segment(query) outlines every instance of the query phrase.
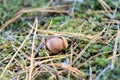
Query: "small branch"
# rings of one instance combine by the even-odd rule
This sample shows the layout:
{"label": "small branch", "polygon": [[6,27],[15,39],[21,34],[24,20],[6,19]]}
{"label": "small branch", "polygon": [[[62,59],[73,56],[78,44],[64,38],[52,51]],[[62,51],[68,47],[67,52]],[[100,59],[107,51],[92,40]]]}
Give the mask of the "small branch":
{"label": "small branch", "polygon": [[[76,38],[87,39],[93,39],[94,37],[94,36],[82,34],[80,33],[76,33],[64,32],[51,31],[47,31],[47,34],[55,36],[53,35],[57,34],[61,36],[68,37]],[[46,34],[46,30],[37,30],[37,32],[42,34]]]}
{"label": "small branch", "polygon": [[[38,26],[38,21],[36,17],[35,22],[35,27],[36,25],[33,38],[32,47],[32,51],[31,56],[30,65],[29,76],[29,80],[33,79],[31,78],[33,69],[34,67],[34,63],[33,65],[34,59],[34,53],[35,43],[35,39]],[[33,27],[34,27],[34,26],[33,25]]]}
{"label": "small branch", "polygon": [[118,41],[120,37],[120,30],[118,30],[117,35],[115,41],[115,43],[113,51],[113,55],[111,65],[112,63],[111,68],[112,70],[114,67],[116,56],[117,51],[117,47]]}
{"label": "small branch", "polygon": [[35,66],[48,62],[52,61],[53,60],[57,60],[62,59],[68,57],[72,56],[71,55],[70,53],[69,55],[61,56],[53,58],[47,59],[40,61],[36,62],[38,61],[35,62]]}

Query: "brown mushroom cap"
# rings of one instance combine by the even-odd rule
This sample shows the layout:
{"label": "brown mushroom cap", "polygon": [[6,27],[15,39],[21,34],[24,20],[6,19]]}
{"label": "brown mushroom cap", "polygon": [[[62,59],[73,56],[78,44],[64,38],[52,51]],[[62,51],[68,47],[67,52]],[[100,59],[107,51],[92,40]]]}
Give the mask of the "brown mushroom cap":
{"label": "brown mushroom cap", "polygon": [[46,46],[49,51],[53,53],[58,53],[63,50],[67,48],[68,47],[68,43],[66,39],[67,38],[61,37],[54,37],[52,38],[47,40],[46,42]]}

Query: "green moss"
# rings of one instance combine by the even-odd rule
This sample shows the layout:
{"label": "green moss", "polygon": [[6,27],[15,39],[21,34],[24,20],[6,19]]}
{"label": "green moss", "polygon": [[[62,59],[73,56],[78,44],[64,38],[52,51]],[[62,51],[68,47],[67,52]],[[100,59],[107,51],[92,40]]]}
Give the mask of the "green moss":
{"label": "green moss", "polygon": [[112,51],[114,49],[112,47],[108,46],[103,46],[102,49],[103,52]]}
{"label": "green moss", "polygon": [[[75,63],[76,64],[70,65],[73,67],[81,71],[83,71],[84,75],[83,75],[86,80],[88,80],[89,76],[89,67],[88,63],[87,63],[79,68],[76,67],[80,65],[80,64],[86,62],[86,60],[92,58],[89,62],[91,66],[93,74],[93,78],[95,79],[100,72],[110,64],[111,64],[111,60],[108,60],[109,57],[112,56],[113,48],[115,43],[115,39],[117,31],[117,24],[112,24],[107,23],[112,20],[107,16],[103,13],[96,11],[103,11],[105,10],[100,3],[96,0],[85,0],[85,2],[83,3],[78,3],[74,6],[75,8],[75,14],[74,18],[70,17],[71,16],[67,14],[57,13],[48,13],[44,15],[41,15],[41,12],[33,12],[22,14],[24,15],[15,21],[15,22],[11,23],[1,32],[0,37],[0,46],[8,42],[12,43],[6,47],[3,47],[0,51],[0,61],[7,57],[10,53],[11,54],[10,59],[5,60],[3,63],[0,63],[1,68],[4,68],[13,55],[20,46],[21,44],[25,39],[28,34],[30,29],[32,28],[26,23],[28,22],[32,25],[33,25],[34,19],[37,15],[38,19],[38,29],[42,30],[46,30],[49,25],[51,20],[52,20],[52,25],[49,30],[52,31],[66,32],[73,33],[89,35],[93,36],[99,33],[105,28],[107,28],[107,30],[102,33],[99,39],[98,39],[93,43],[86,49],[85,49],[91,40],[87,39],[77,38],[68,38],[69,42],[69,48],[68,48],[60,54],[58,55],[66,55],[73,51],[72,61],[76,58],[81,51],[84,51],[81,53],[83,53]],[[40,8],[47,5],[48,4],[48,0],[43,0],[39,1],[35,0],[4,0],[0,1],[0,26],[2,25],[9,20],[14,17],[17,12],[22,9],[27,8],[31,9],[36,8]],[[26,42],[19,53],[20,54],[15,57],[15,59],[22,63],[17,65],[22,65],[24,67],[29,67],[30,65],[31,49],[32,45],[31,38],[34,35],[31,35],[29,39]],[[114,71],[110,70],[106,71],[100,78],[100,80],[105,80],[109,79],[114,80],[119,79],[120,71],[118,67],[120,62],[120,56],[116,57],[115,65],[115,69]],[[38,53],[35,53],[35,58],[46,57],[48,52],[44,49],[40,48],[37,46],[41,43],[41,39],[38,39],[40,35],[44,36],[43,34],[37,33],[39,36],[36,37],[35,44],[35,51],[37,47],[38,49]],[[45,70],[40,66],[43,65],[52,68],[46,64],[50,63],[49,62],[41,64],[39,66],[35,67],[35,70],[39,68],[41,72],[36,79],[37,80],[41,78],[42,79],[49,79],[54,80],[54,78],[50,78],[51,76],[52,75],[48,72],[44,72]],[[104,0],[112,10],[115,10],[116,5],[120,6],[120,3],[116,1],[110,0]],[[119,21],[120,17],[119,9],[117,9],[117,11],[115,15],[115,20]],[[67,79],[68,75],[67,70],[66,71],[61,74],[60,74],[63,78],[61,79]],[[11,68],[12,70],[16,64],[14,64],[14,60],[9,66],[8,71],[12,72]],[[11,75],[6,72],[4,76],[3,80],[9,80]],[[54,63],[63,63],[65,59],[60,59],[58,60],[53,60]],[[73,76],[71,73],[70,80],[76,80],[78,75]],[[10,30],[13,30],[9,33],[13,35],[11,36],[6,33],[6,32]],[[20,56],[25,60],[25,64],[27,64],[27,66],[25,66]],[[21,73],[20,75],[16,75],[22,77],[26,75],[26,74]],[[56,67],[60,73],[61,68]],[[41,61],[45,59],[41,59],[37,61]],[[71,9],[65,8],[69,11]],[[19,36],[16,39],[15,36]],[[118,48],[118,54],[119,52],[119,46]],[[23,55],[24,52],[26,56]],[[112,11],[111,14],[113,14]],[[107,21],[104,20],[108,20],[108,22]],[[1,70],[0,73],[2,72]],[[40,74],[42,73],[43,75]]]}

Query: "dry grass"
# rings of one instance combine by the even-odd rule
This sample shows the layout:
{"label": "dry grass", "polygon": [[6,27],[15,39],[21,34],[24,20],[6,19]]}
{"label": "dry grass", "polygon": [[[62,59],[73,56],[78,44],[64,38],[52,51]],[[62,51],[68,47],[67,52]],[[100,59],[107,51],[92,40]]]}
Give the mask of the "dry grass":
{"label": "dry grass", "polygon": [[[120,49],[119,44],[119,35],[120,37],[119,24],[120,22],[118,18],[116,18],[116,13],[118,13],[117,8],[116,6],[114,11],[105,0],[104,2],[103,0],[99,0],[95,2],[97,2],[102,6],[99,6],[105,10],[95,10],[88,12],[80,10],[86,14],[82,14],[79,18],[79,9],[77,12],[77,9],[74,13],[68,8],[76,9],[75,5],[73,5],[49,6],[53,3],[49,2],[44,8],[33,8],[29,9],[25,8],[17,12],[13,15],[14,17],[2,24],[0,28],[1,45],[0,46],[0,79],[6,80],[10,79],[12,80],[16,79],[21,80],[39,80],[43,79],[54,80],[60,80],[65,79],[69,80],[76,79],[85,80],[106,79],[117,79],[119,74],[120,74],[118,70],[119,66],[119,61],[120,55],[118,54]],[[44,47],[43,49],[44,45],[45,38],[46,38],[58,35],[63,36],[67,38],[69,42],[69,48],[62,52],[56,55],[49,55],[49,51],[47,51]],[[44,16],[49,15],[49,13],[58,15],[56,16],[49,16],[53,18],[46,17],[46,23],[44,28],[43,25],[39,25],[41,20],[37,17],[35,18],[34,22],[30,21],[26,21],[28,28],[22,29],[18,31],[16,30],[15,29],[13,33],[11,30],[10,25],[14,25],[15,22],[19,19],[23,18],[27,16],[26,14],[29,14],[36,13],[38,12],[43,14],[38,16]],[[63,21],[62,27],[56,23],[55,24],[55,20],[59,15],[61,18],[61,14],[62,16],[64,15],[68,17],[68,23],[67,23]],[[98,17],[96,15],[99,15],[101,21],[97,20]],[[112,29],[115,25],[117,28],[117,30]],[[96,19],[95,19],[91,17],[95,14]],[[112,70],[117,70],[113,72],[115,73],[108,72]],[[74,20],[74,23],[70,22],[70,20]],[[10,32],[6,30],[3,29],[8,28]],[[70,18],[72,14],[73,15],[72,18]],[[90,15],[87,18],[86,15]],[[107,72],[110,75],[106,75]],[[115,77],[115,78],[111,77],[111,75]],[[104,14],[104,19],[101,15],[103,16]],[[80,20],[82,21],[77,21]],[[27,30],[29,29],[30,31]]]}

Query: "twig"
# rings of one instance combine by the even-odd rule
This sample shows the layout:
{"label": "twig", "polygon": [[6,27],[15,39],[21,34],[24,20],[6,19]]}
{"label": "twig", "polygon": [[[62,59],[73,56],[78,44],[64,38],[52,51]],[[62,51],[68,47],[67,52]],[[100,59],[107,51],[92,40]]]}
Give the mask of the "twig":
{"label": "twig", "polygon": [[110,12],[114,12],[112,9],[112,11],[100,10],[98,11],[92,11],[88,12],[88,14],[99,13],[103,13]]}
{"label": "twig", "polygon": [[[19,11],[15,14],[15,17],[14,17],[3,24],[0,28],[0,32],[7,26],[12,23],[14,22],[21,17],[24,13],[35,12],[51,12],[60,13],[64,13],[69,14],[69,11],[61,10],[54,10],[48,9],[44,10],[41,8],[34,8],[32,9],[23,9]],[[50,8],[50,7],[49,6],[49,8]],[[51,6],[51,8],[52,8],[52,7]]]}
{"label": "twig", "polygon": [[117,35],[115,41],[115,43],[113,51],[113,56],[111,64],[111,69],[115,68],[114,67],[116,56],[117,51],[117,47],[118,41],[120,37],[120,30],[118,30]]}
{"label": "twig", "polygon": [[67,55],[54,58],[46,59],[42,61],[38,61],[38,63],[36,60],[35,65],[36,66],[42,64],[46,62],[52,61],[53,60],[57,60],[62,59],[68,57],[72,56],[71,55],[71,54]]}
{"label": "twig", "polygon": [[[73,47],[72,46],[74,45],[71,45],[71,52],[70,63],[69,65],[71,66],[72,62],[73,54]],[[68,80],[70,80],[70,73],[71,73],[69,69],[68,71]]]}
{"label": "twig", "polygon": [[108,10],[107,14],[104,14],[111,18],[114,18],[113,14],[112,16],[111,13],[108,11],[112,11],[110,7],[102,0],[98,0],[98,1],[103,7],[107,12]]}
{"label": "twig", "polygon": [[[94,37],[94,36],[82,34],[80,33],[76,33],[64,32],[52,31],[47,31],[48,34],[51,35],[59,34],[60,36],[69,37],[75,38],[88,39],[93,39]],[[46,30],[37,30],[38,32],[42,34],[46,34]]]}
{"label": "twig", "polygon": [[120,21],[118,20],[111,20],[103,18],[101,18],[102,21],[106,23],[113,23],[114,24],[115,23],[120,24]]}
{"label": "twig", "polygon": [[40,8],[35,8],[33,9],[27,9],[21,12],[23,13],[36,12],[49,12],[60,13],[64,13],[69,14],[69,11],[61,10],[46,10],[48,9],[44,10]]}
{"label": "twig", "polygon": [[89,64],[89,69],[90,73],[89,80],[92,80],[92,69],[90,63]]}
{"label": "twig", "polygon": [[[29,80],[33,79],[31,78],[33,69],[34,67],[34,62],[33,64],[34,60],[34,53],[35,43],[35,39],[38,26],[38,21],[36,17],[35,22],[35,29],[33,38],[32,47],[32,51],[31,56],[30,65],[29,76]],[[34,27],[34,26],[33,25],[33,27]]]}
{"label": "twig", "polygon": [[[112,11],[110,7],[102,0],[98,0],[101,4],[101,6],[102,4],[104,8],[108,8],[107,9],[107,10]],[[106,7],[104,7],[104,6],[105,6]]]}
{"label": "twig", "polygon": [[98,75],[95,80],[101,80],[99,79],[101,75],[105,74],[106,71],[110,69],[111,65],[109,65],[101,71]]}
{"label": "twig", "polygon": [[[113,59],[113,56],[112,56],[108,58],[106,59],[108,60]],[[118,54],[116,55],[114,56],[116,57],[120,56],[120,54]]]}
{"label": "twig", "polygon": [[33,59],[37,60],[42,59],[55,58],[67,56],[65,54],[61,55],[63,54],[60,55],[55,55],[51,56],[39,57]]}

